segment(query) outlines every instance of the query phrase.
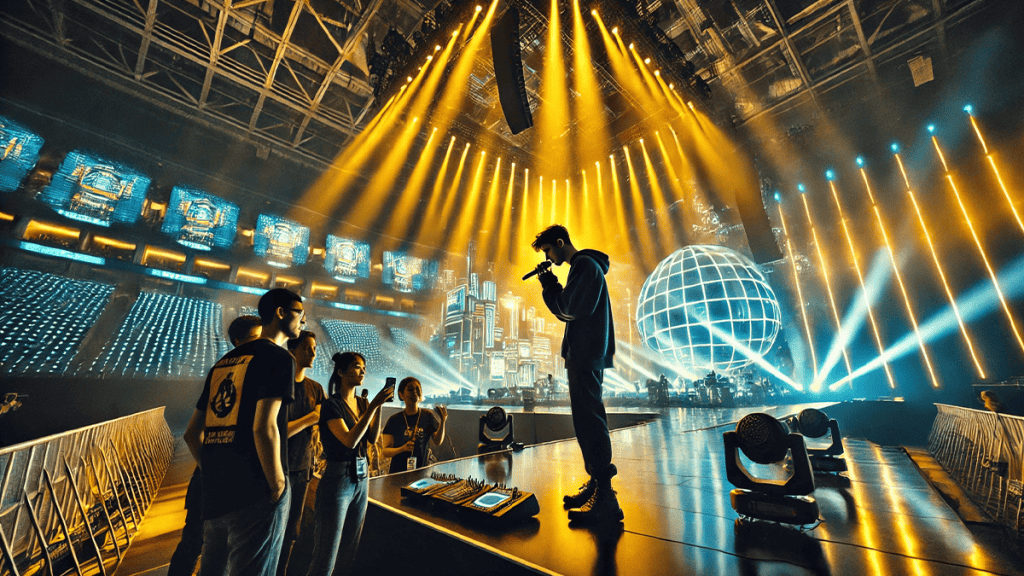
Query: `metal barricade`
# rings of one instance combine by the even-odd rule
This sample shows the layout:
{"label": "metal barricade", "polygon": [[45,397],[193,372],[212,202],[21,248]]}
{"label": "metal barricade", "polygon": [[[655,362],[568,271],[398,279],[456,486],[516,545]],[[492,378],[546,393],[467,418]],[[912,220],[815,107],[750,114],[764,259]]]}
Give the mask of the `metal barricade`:
{"label": "metal barricade", "polygon": [[955,406],[936,404],[938,412],[929,436],[928,449],[931,454],[969,496],[985,509],[992,518],[1012,530],[1020,541],[1022,535],[1022,481],[1024,477],[1024,418]]}
{"label": "metal barricade", "polygon": [[110,574],[120,561],[155,496],[173,455],[174,441],[164,417],[164,407],[0,449],[0,576],[38,574],[57,576],[68,574]]}

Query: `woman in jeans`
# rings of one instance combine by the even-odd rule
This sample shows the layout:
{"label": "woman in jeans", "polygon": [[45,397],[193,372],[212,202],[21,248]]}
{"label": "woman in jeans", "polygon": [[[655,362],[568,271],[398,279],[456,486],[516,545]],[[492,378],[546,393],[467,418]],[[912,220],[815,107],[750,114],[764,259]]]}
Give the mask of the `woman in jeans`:
{"label": "woman in jeans", "polygon": [[[362,384],[366,368],[365,358],[360,353],[346,352],[333,355],[334,371],[329,382],[330,398],[322,403],[319,427],[327,466],[317,488],[314,515],[314,548],[307,576],[327,576],[333,574],[347,574],[352,565],[359,542],[368,500],[366,447],[368,443],[375,442],[380,432],[380,407],[393,393],[393,386],[383,388],[370,402],[354,394],[355,388]],[[336,565],[341,569],[337,572],[333,572]]]}

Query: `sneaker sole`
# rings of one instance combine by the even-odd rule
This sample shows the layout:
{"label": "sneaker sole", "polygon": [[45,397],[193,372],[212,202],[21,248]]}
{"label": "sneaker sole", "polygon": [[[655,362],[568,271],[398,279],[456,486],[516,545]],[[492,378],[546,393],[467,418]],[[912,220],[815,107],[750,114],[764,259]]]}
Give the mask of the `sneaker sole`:
{"label": "sneaker sole", "polygon": [[594,525],[607,522],[622,522],[624,519],[624,512],[620,509],[616,514],[596,519],[592,519],[589,517],[582,517],[570,518],[570,524],[577,525]]}

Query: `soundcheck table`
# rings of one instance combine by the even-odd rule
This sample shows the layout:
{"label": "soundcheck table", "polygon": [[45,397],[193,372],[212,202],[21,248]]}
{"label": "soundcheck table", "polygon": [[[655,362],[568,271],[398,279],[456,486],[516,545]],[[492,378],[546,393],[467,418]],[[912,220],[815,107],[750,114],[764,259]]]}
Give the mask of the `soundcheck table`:
{"label": "soundcheck table", "polygon": [[[561,495],[575,491],[586,478],[576,441],[568,440],[530,446],[519,452],[503,452],[440,463],[430,468],[371,479],[370,508],[354,573],[387,574],[393,566],[407,566],[409,574],[679,574],[775,574],[784,575],[843,574],[943,575],[948,574],[1024,574],[1012,557],[975,538],[902,450],[855,439],[844,439],[848,472],[841,476],[817,476],[814,496],[820,508],[820,523],[803,529],[762,522],[739,524],[729,501],[730,484],[726,481],[722,435],[747,413],[761,410],[780,418],[811,406],[821,408],[827,403],[760,408],[711,409],[665,408],[657,421],[611,432],[618,475],[613,482],[626,520],[595,528],[569,526]],[[535,493],[541,508],[537,516],[508,526],[476,521],[400,495],[400,488],[433,472],[474,478]]]}

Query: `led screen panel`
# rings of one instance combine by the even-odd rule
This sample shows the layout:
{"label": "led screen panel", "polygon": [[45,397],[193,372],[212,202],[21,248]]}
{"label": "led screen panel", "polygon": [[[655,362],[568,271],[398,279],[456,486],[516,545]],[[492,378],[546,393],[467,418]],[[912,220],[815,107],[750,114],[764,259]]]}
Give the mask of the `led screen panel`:
{"label": "led screen panel", "polygon": [[327,240],[324,267],[338,281],[353,283],[360,278],[369,278],[370,272],[370,244],[351,239],[328,235]]}
{"label": "led screen panel", "polygon": [[264,258],[269,265],[281,268],[297,265],[305,264],[309,253],[309,228],[292,221],[272,215],[259,214],[254,237],[254,253]]}
{"label": "led screen panel", "polygon": [[41,137],[26,127],[0,115],[0,191],[11,191],[16,190],[23,179],[36,163],[39,157],[39,153],[44,141]]}
{"label": "led screen panel", "polygon": [[460,316],[465,310],[466,306],[466,297],[467,289],[465,284],[452,290],[447,293],[445,309],[445,315],[446,319],[453,319]]}
{"label": "led screen panel", "polygon": [[151,182],[150,178],[137,171],[122,164],[101,158],[89,152],[76,150],[68,153],[49,184],[40,195],[40,199],[55,208],[57,212],[71,219],[109,227],[113,222],[133,224],[139,217]]}
{"label": "led screen panel", "polygon": [[438,263],[410,256],[402,252],[392,252],[384,251],[383,256],[383,269],[382,280],[384,284],[388,285],[401,292],[411,292],[432,289],[438,274]]}
{"label": "led screen panel", "polygon": [[215,247],[220,248],[230,248],[234,242],[239,214],[239,206],[198,189],[182,186],[175,186],[172,190],[167,212],[162,225],[161,231],[175,237],[178,243],[191,248],[208,251]]}

